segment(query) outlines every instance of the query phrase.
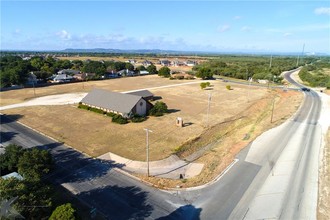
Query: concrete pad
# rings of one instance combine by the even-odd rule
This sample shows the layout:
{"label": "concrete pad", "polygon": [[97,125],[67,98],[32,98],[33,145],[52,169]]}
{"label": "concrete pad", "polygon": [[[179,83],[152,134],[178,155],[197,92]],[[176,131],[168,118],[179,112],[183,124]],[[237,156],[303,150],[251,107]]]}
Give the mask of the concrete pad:
{"label": "concrete pad", "polygon": [[192,163],[188,165],[185,173],[185,178],[190,178],[196,176],[200,174],[204,166],[204,164],[196,163]]}

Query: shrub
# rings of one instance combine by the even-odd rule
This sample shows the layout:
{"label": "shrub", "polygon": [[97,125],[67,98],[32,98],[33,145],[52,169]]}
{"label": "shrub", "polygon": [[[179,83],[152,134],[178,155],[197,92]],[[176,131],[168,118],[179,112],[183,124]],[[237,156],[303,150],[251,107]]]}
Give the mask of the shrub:
{"label": "shrub", "polygon": [[229,90],[231,90],[231,86],[230,85],[226,85],[226,89]]}
{"label": "shrub", "polygon": [[84,105],[80,103],[78,106],[78,108],[88,110],[90,109],[90,107],[86,105]]}
{"label": "shrub", "polygon": [[135,114],[131,119],[132,122],[134,123],[138,123],[142,122],[146,120],[146,117],[145,117]]}
{"label": "shrub", "polygon": [[103,110],[95,108],[90,108],[89,110],[96,113],[103,114],[105,113]]}
{"label": "shrub", "polygon": [[122,116],[120,115],[116,115],[112,117],[112,122],[120,124],[127,124],[128,122],[128,120]]}
{"label": "shrub", "polygon": [[116,116],[116,114],[112,112],[109,112],[105,114],[108,115],[106,116],[112,117]]}
{"label": "shrub", "polygon": [[168,108],[166,104],[163,102],[159,102],[157,101],[152,109],[150,109],[149,114],[153,116],[161,116],[165,113],[167,113]]}
{"label": "shrub", "polygon": [[53,212],[49,219],[50,220],[64,220],[62,219],[68,220],[72,220],[76,219],[75,215],[76,211],[75,210],[70,203],[68,203],[57,207]]}

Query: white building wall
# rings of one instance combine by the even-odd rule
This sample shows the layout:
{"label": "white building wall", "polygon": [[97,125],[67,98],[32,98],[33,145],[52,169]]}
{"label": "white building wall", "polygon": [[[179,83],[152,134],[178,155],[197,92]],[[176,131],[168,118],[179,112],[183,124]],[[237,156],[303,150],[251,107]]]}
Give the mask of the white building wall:
{"label": "white building wall", "polygon": [[144,99],[140,99],[136,105],[136,113],[139,115],[146,115],[146,111],[147,107],[146,101]]}

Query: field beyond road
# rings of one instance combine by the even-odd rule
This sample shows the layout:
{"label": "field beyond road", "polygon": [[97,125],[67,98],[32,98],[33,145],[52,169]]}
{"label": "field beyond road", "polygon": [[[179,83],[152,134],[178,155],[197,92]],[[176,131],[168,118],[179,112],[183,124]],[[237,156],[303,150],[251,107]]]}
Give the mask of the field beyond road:
{"label": "field beyond road", "polygon": [[[232,161],[235,155],[251,141],[263,132],[283,122],[293,114],[299,106],[302,99],[302,93],[295,91],[272,90],[265,88],[235,84],[231,84],[231,91],[226,88],[227,83],[217,80],[210,81],[212,86],[208,89],[202,90],[199,85],[200,80],[171,80],[154,76],[144,76],[142,77],[124,78],[111,80],[87,82],[61,85],[36,89],[38,96],[44,95],[63,94],[75,92],[87,92],[94,88],[101,88],[113,91],[126,91],[147,88],[161,101],[167,103],[170,113],[160,117],[149,117],[147,121],[122,125],[112,123],[111,118],[78,108],[76,104],[52,106],[38,106],[9,109],[1,112],[70,146],[93,157],[96,157],[109,152],[134,160],[145,161],[145,151],[146,141],[144,127],[154,131],[149,135],[150,147],[150,161],[163,159],[175,153],[182,159],[186,159],[199,152],[197,162],[205,164],[202,174],[184,183],[185,187],[209,181]],[[1,99],[7,104],[19,103],[32,98],[31,89],[1,92]],[[156,178],[150,178],[149,181],[161,187],[179,184],[175,181],[169,182],[160,181]],[[183,128],[175,126],[176,117],[182,117],[185,125]],[[273,103],[274,103],[274,111],[272,123],[270,123]],[[208,96],[212,96],[209,103]],[[210,107],[208,112],[208,103]]]}

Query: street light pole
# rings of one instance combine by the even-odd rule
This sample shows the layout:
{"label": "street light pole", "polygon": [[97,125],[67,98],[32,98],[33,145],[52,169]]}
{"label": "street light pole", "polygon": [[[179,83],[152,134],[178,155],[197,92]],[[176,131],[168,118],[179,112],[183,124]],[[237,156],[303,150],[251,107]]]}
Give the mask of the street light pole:
{"label": "street light pole", "polygon": [[147,169],[147,174],[148,178],[150,176],[149,169],[149,132],[154,132],[148,129],[144,129],[146,132],[146,153]]}

